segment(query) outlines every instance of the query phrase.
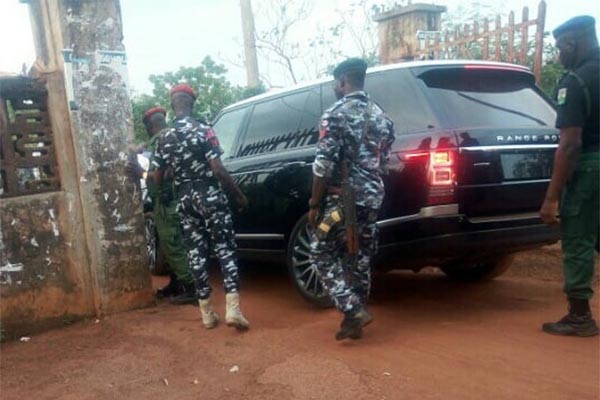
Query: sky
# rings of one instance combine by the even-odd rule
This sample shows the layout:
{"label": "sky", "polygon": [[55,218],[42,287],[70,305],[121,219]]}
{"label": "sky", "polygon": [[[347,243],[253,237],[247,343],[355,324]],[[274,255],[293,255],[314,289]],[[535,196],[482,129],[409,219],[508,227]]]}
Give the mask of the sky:
{"label": "sky", "polygon": [[[242,36],[239,0],[173,0],[169,2],[154,0],[121,0],[124,29],[124,42],[128,57],[130,85],[136,93],[150,93],[152,88],[147,76],[176,70],[181,66],[198,65],[206,55],[228,68],[227,78],[235,85],[245,85],[246,76],[242,66]],[[23,63],[31,65],[35,58],[27,6],[16,0],[0,0],[0,72],[19,72]],[[318,29],[325,29],[335,23],[339,11],[347,8],[351,0],[313,0],[310,17],[293,32],[293,40],[305,45]],[[596,27],[600,38],[600,2],[596,0],[546,0],[547,10],[545,31],[550,31],[571,17],[583,14],[593,15],[597,21]],[[537,17],[538,0],[477,0],[499,11],[505,22],[510,9],[515,11],[515,22],[520,22],[522,6],[528,6],[530,19]],[[290,78],[275,64],[259,55],[259,69],[261,74],[269,78],[268,86],[286,86],[292,83]],[[271,25],[269,0],[253,0],[257,32],[267,31]],[[465,0],[424,0],[420,2],[447,6],[449,13],[460,5],[469,5]],[[299,78],[315,78],[307,68]],[[345,54],[350,55],[358,50],[349,47],[343,50]]]}

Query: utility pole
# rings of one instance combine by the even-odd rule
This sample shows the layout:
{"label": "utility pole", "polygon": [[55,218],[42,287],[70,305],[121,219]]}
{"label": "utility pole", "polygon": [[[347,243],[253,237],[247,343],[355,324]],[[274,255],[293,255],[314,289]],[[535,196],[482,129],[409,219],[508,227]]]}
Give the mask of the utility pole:
{"label": "utility pole", "polygon": [[257,87],[260,83],[259,78],[257,57],[256,50],[254,18],[251,4],[251,0],[240,0],[243,33],[244,39],[244,45],[245,63],[247,78],[247,83],[248,87]]}

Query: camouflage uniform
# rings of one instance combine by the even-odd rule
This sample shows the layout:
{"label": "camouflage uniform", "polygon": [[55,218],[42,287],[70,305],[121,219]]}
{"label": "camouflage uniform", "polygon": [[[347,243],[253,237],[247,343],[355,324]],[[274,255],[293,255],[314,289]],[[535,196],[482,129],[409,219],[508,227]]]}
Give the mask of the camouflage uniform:
{"label": "camouflage uniform", "polygon": [[[154,220],[159,240],[159,245],[164,252],[167,261],[171,269],[179,281],[185,285],[191,284],[193,280],[190,272],[186,253],[181,241],[181,229],[179,221],[179,217],[176,211],[176,203],[173,198],[173,182],[162,182],[159,186],[151,179],[146,180],[148,193],[153,202]],[[150,143],[152,150],[150,161],[149,172],[156,170],[156,163],[152,160],[155,160],[159,136],[168,129],[165,129],[159,134],[152,137]]]}
{"label": "camouflage uniform", "polygon": [[[329,187],[341,187],[340,164],[344,157],[350,160],[348,179],[355,192],[357,209],[357,231],[360,247],[355,268],[344,262],[346,250],[345,230],[343,223],[335,224],[325,239],[320,239],[314,234],[311,243],[311,260],[318,272],[322,283],[339,310],[345,313],[353,313],[366,303],[370,289],[370,261],[377,249],[377,216],[383,200],[384,190],[381,174],[385,171],[391,145],[394,140],[393,123],[380,107],[371,101],[365,92],[359,91],[345,95],[324,113],[320,122],[320,137],[313,166],[313,175],[328,178]],[[342,197],[331,193],[326,196],[320,215],[328,215],[331,210],[342,207]],[[368,114],[368,129],[363,137],[365,120]]]}
{"label": "camouflage uniform", "polygon": [[213,176],[209,161],[218,157],[224,153],[213,130],[190,117],[184,117],[174,122],[173,128],[161,135],[155,161],[156,167],[165,170],[169,165],[174,168],[176,195],[178,199],[177,210],[180,216],[185,244],[198,298],[203,299],[209,298],[211,289],[208,279],[208,260],[210,245],[218,259],[224,276],[225,293],[237,293],[239,288],[238,268],[235,253],[236,247],[232,217],[227,198],[218,180]]}

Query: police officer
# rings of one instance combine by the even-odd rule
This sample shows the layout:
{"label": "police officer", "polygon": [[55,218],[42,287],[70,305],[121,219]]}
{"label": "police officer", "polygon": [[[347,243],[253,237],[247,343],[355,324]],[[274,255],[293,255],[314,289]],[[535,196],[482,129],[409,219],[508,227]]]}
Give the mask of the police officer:
{"label": "police officer", "polygon": [[[173,304],[187,304],[196,302],[195,298],[193,280],[189,269],[186,252],[182,244],[182,238],[178,215],[175,210],[176,204],[174,200],[172,182],[164,181],[160,186],[153,181],[154,170],[152,161],[155,156],[156,147],[160,132],[167,129],[166,116],[166,110],[161,107],[154,107],[147,110],[144,114],[142,120],[150,140],[150,166],[146,180],[148,194],[153,204],[153,215],[160,246],[172,271],[169,283],[164,287],[157,290],[157,297],[172,297]],[[144,177],[144,171],[137,162],[128,166],[129,173],[138,181]]]}
{"label": "police officer", "polygon": [[589,16],[580,16],[569,20],[553,31],[560,54],[560,61],[568,71],[558,85],[557,96],[557,115],[556,126],[560,131],[560,143],[555,154],[553,173],[540,214],[546,224],[558,224],[557,215],[560,200],[560,223],[565,281],[564,288],[569,304],[568,314],[557,322],[543,324],[542,330],[551,334],[581,336],[593,336],[598,334],[598,327],[591,313],[589,301],[593,294],[592,283],[594,272],[594,248],[598,240],[600,223],[599,180],[599,141],[600,137],[599,116],[599,94],[600,54],[595,29],[595,20]]}
{"label": "police officer", "polygon": [[211,247],[218,259],[223,273],[226,296],[226,324],[242,330],[249,328],[249,323],[240,310],[238,266],[235,254],[236,246],[231,212],[229,208],[226,192],[232,196],[240,212],[247,207],[247,199],[234,182],[221,162],[220,157],[223,152],[214,131],[208,126],[191,117],[196,95],[193,89],[187,84],[180,84],[171,89],[171,104],[176,116],[172,128],[161,135],[155,161],[157,169],[161,171],[158,175],[160,180],[169,175],[168,170],[172,169],[174,175],[178,204],[177,210],[180,216],[183,232],[184,240],[200,306],[203,324],[207,329],[214,328],[219,320],[210,299],[211,289],[208,279],[208,258]]}
{"label": "police officer", "polygon": [[[319,138],[313,168],[312,196],[309,202],[309,222],[314,231],[311,243],[311,260],[315,265],[322,283],[337,307],[344,315],[340,330],[336,334],[336,339],[359,339],[362,335],[362,328],[372,321],[372,316],[365,308],[371,285],[370,262],[377,248],[377,233],[376,220],[384,195],[384,188],[381,176],[386,167],[390,147],[394,140],[393,123],[379,106],[370,100],[368,94],[363,91],[364,82],[367,65],[363,59],[351,58],[339,64],[333,72],[335,83],[334,91],[339,100],[323,113],[319,127]],[[348,256],[346,243],[348,238],[344,222],[339,219],[339,213],[343,208],[341,190],[344,180],[353,191],[355,199],[356,233],[359,249],[354,261]],[[344,162],[347,172],[343,174]]]}

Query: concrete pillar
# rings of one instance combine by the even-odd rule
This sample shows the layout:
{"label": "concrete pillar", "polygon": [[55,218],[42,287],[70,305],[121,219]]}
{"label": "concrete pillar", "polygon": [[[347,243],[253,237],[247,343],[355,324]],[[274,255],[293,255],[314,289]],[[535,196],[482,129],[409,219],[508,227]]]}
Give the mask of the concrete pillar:
{"label": "concrete pillar", "polygon": [[403,61],[410,61],[416,58],[418,55],[416,51],[418,47],[417,31],[439,31],[441,26],[441,13],[446,12],[446,7],[427,4],[416,3],[400,7],[396,7],[388,11],[375,15],[373,19],[378,23],[379,47],[379,59],[382,64],[386,64]]}
{"label": "concrete pillar", "polygon": [[[152,293],[143,233],[143,219],[139,190],[126,177],[124,169],[127,161],[127,148],[134,138],[132,113],[128,92],[126,55],[124,50],[120,4],[118,0],[30,0],[33,30],[38,55],[41,59],[40,71],[49,77],[49,107],[68,120],[74,159],[73,165],[63,165],[60,175],[68,175],[66,188],[77,194],[82,216],[82,235],[79,239],[85,241],[88,255],[89,273],[96,312],[102,314],[143,306],[152,302]],[[58,87],[62,80],[64,86]]]}

